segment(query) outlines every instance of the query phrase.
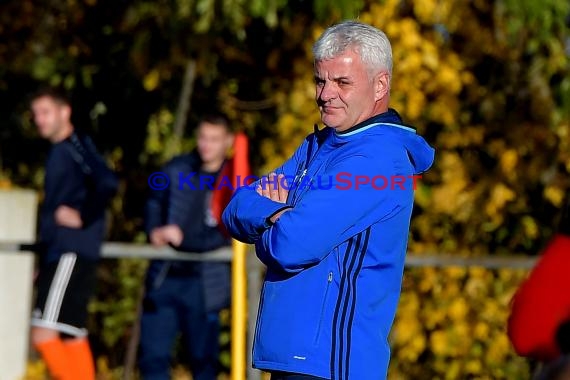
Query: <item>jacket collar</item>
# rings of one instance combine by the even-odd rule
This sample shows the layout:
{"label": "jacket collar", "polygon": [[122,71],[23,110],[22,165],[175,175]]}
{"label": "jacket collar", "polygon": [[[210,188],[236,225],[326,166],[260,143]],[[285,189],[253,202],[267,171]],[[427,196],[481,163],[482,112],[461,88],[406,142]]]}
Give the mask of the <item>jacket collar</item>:
{"label": "jacket collar", "polygon": [[356,133],[360,130],[372,124],[381,123],[398,125],[409,129],[415,133],[415,128],[408,126],[404,125],[402,119],[398,113],[398,112],[391,108],[389,108],[386,112],[373,116],[370,118],[361,122],[350,128],[341,132],[334,132],[339,136],[347,135],[351,135]]}

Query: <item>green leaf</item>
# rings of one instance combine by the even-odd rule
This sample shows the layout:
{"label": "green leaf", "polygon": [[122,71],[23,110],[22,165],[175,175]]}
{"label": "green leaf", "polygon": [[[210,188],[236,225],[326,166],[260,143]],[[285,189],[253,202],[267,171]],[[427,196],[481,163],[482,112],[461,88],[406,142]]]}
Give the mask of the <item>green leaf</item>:
{"label": "green leaf", "polygon": [[46,56],[40,56],[32,63],[31,74],[34,79],[41,80],[46,80],[56,73],[56,63],[54,59],[50,57]]}

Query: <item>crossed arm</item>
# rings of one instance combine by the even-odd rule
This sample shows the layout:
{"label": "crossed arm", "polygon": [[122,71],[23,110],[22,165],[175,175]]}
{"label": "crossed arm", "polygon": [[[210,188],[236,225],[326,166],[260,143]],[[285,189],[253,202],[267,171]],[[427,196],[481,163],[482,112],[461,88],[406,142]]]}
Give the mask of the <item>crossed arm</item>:
{"label": "crossed arm", "polygon": [[[276,202],[285,204],[287,200],[289,187],[284,174],[270,173],[266,181],[263,177],[262,182],[267,182],[268,186],[260,183],[256,186],[256,192],[260,195]],[[285,208],[278,211],[269,217],[269,221],[273,224],[286,212],[291,210],[291,208]]]}
{"label": "crossed arm", "polygon": [[326,178],[333,178],[331,189],[323,190],[317,189],[307,190],[294,206],[286,203],[286,188],[280,188],[281,180],[274,181],[276,175],[285,174],[279,171],[269,177],[271,188],[256,187],[256,192],[246,188],[241,189],[237,192],[224,212],[223,217],[224,222],[234,237],[248,243],[255,243],[257,256],[269,267],[288,272],[297,272],[316,264],[325,258],[334,247],[361,231],[362,226],[371,224],[400,210],[412,201],[411,192],[402,190],[389,191],[379,191],[366,184],[359,188],[343,189],[336,180],[337,174],[359,170],[355,174],[372,176],[381,173],[387,176],[396,174],[395,157],[385,156],[386,159],[379,162],[363,155],[354,155],[330,164],[322,174]]}

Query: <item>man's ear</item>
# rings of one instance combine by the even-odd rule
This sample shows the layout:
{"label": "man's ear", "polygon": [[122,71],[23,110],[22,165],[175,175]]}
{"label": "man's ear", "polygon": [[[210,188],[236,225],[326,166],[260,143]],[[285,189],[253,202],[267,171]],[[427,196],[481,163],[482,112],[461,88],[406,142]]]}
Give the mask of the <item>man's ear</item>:
{"label": "man's ear", "polygon": [[66,104],[62,104],[64,105],[61,105],[60,111],[63,119],[69,121],[71,120],[71,115],[72,111],[70,106]]}
{"label": "man's ear", "polygon": [[226,140],[226,150],[228,150],[233,147],[235,139],[235,135],[233,133],[229,133]]}
{"label": "man's ear", "polygon": [[381,71],[374,77],[375,89],[375,101],[378,101],[388,96],[390,89],[390,77],[389,73],[385,71]]}

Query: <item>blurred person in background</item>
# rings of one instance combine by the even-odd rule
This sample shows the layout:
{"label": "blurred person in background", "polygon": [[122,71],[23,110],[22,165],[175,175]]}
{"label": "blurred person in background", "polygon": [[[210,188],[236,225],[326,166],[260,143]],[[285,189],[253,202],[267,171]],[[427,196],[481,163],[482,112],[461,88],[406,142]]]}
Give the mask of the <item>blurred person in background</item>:
{"label": "blurred person in background", "polygon": [[570,196],[569,196],[557,231],[541,253],[535,266],[529,274],[528,278],[522,282],[512,299],[511,308],[511,313],[508,320],[508,335],[515,350],[519,355],[543,362],[548,362],[556,359],[563,354],[570,354],[570,278],[568,274],[570,270]]}
{"label": "blurred person in background", "polygon": [[52,145],[45,167],[44,198],[40,213],[39,244],[40,249],[39,272],[36,279],[37,295],[33,312],[31,337],[33,345],[41,355],[52,377],[59,380],[93,380],[96,376],[86,328],[88,314],[87,305],[95,287],[97,263],[105,230],[105,208],[117,190],[118,184],[117,178],[107,166],[89,137],[77,133],[71,121],[72,107],[66,95],[55,89],[46,88],[40,90],[31,96],[30,105],[34,122],[41,137],[50,141]]}
{"label": "blurred person in background", "polygon": [[[195,380],[216,380],[219,365],[219,312],[230,305],[230,264],[221,262],[204,262],[155,260],[151,263],[146,276],[141,323],[141,336],[139,348],[139,369],[144,380],[169,380],[173,349],[180,332],[187,357],[187,363]],[[202,117],[197,127],[197,149],[193,152],[176,157],[166,164],[161,171],[170,181],[170,185],[164,190],[153,189],[147,203],[145,225],[150,242],[157,247],[170,246],[179,251],[201,253],[230,245],[230,237],[223,231],[219,218],[212,211],[213,194],[221,177],[223,168],[227,167],[226,155],[233,143],[234,137],[226,117],[218,113]]]}
{"label": "blurred person in background", "polygon": [[511,313],[508,320],[507,331],[514,349],[519,355],[529,358],[532,364],[538,364],[538,375],[534,378],[542,380],[557,380],[570,379],[570,278],[568,274],[570,269],[570,196],[568,196],[558,230],[543,250],[535,266],[524,281],[520,285],[511,302]]}

